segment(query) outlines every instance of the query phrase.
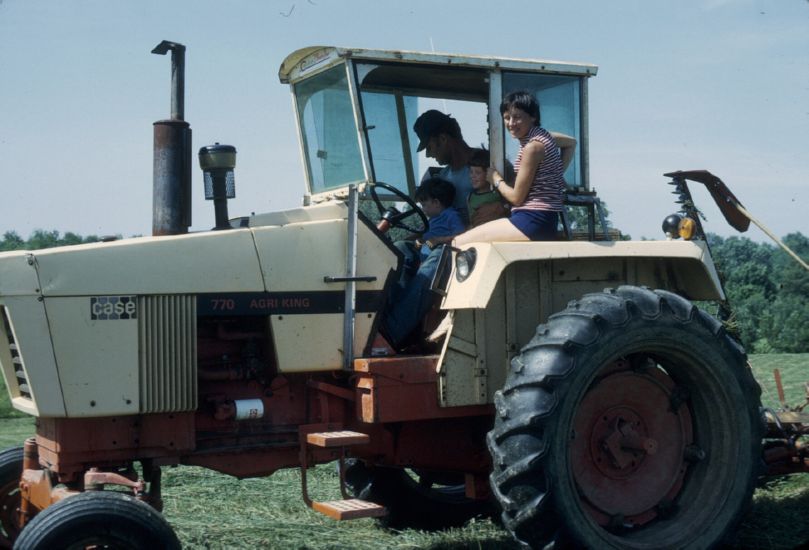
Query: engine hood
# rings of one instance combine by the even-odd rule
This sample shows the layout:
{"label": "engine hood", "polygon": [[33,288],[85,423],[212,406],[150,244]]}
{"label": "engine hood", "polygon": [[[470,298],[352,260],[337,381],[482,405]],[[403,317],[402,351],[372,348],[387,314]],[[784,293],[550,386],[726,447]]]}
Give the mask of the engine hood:
{"label": "engine hood", "polygon": [[[97,243],[27,252],[19,252],[0,256],[0,295],[31,293],[37,288],[43,297],[106,294],[184,294],[205,292],[214,289],[221,291],[264,291],[264,286],[255,245],[249,229],[234,230],[164,237],[148,237],[128,239],[107,243]],[[37,279],[31,279],[32,265],[36,268]]]}

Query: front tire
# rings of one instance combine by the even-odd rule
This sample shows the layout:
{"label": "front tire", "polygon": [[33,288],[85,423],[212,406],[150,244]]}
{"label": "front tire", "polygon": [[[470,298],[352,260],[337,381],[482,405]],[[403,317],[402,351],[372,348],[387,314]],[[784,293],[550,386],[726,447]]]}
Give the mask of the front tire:
{"label": "front tire", "polygon": [[747,366],[743,349],[725,333],[722,324],[673,293],[627,286],[587,295],[550,319],[513,361],[504,389],[495,394],[496,420],[487,440],[494,461],[490,482],[503,510],[503,523],[517,539],[539,549],[555,536],[569,539],[574,546],[590,548],[708,548],[730,537],[750,502],[758,469],[763,428],[759,413],[759,388]]}
{"label": "front tire", "polygon": [[20,495],[19,484],[22,473],[23,459],[23,447],[8,448],[0,453],[0,548],[11,548],[20,531],[17,525],[17,510],[20,504]]}
{"label": "front tire", "polygon": [[162,515],[148,505],[122,493],[112,492],[88,492],[69,497],[47,508],[36,516],[22,531],[14,546],[14,550],[46,550],[56,548],[75,550],[89,548],[107,548],[133,550],[153,550],[157,549],[180,550],[181,546],[175,534]]}

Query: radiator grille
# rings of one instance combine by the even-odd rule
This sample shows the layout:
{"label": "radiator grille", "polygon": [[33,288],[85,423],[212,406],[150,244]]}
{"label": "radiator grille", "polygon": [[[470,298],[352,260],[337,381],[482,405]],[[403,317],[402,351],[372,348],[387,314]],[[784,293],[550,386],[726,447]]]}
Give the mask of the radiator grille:
{"label": "radiator grille", "polygon": [[0,357],[6,356],[11,358],[12,369],[16,378],[17,388],[20,396],[28,399],[32,399],[30,388],[24,368],[21,355],[13,333],[7,311],[4,306],[0,306],[0,338],[2,338],[0,345],[7,346],[8,354],[0,354]]}
{"label": "radiator grille", "polygon": [[140,383],[140,412],[149,413],[196,410],[197,404],[196,296],[140,296],[138,300],[139,343],[140,357],[139,373]]}

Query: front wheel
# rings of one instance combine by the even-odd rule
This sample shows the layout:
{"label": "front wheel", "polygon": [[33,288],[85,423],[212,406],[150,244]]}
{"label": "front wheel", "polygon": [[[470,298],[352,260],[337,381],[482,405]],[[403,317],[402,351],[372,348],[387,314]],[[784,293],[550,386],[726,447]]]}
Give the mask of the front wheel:
{"label": "front wheel", "polygon": [[495,395],[496,421],[487,439],[493,462],[491,485],[503,509],[504,524],[518,540],[539,548],[555,536],[570,539],[575,546],[590,548],[707,548],[730,537],[750,502],[759,465],[763,427],[759,415],[759,388],[751,374],[742,348],[726,334],[721,324],[676,294],[627,286],[585,296],[551,318],[513,361],[505,387]]}
{"label": "front wheel", "polygon": [[44,550],[56,548],[71,550],[91,548],[110,548],[128,550],[153,550],[157,549],[180,550],[181,546],[175,534],[162,515],[148,505],[122,493],[110,492],[88,492],[69,497],[47,508],[36,516],[22,531],[14,546],[14,550]]}
{"label": "front wheel", "polygon": [[20,503],[20,492],[19,487],[23,463],[23,447],[14,447],[0,452],[0,548],[11,548],[14,541],[19,533],[17,521],[17,513]]}

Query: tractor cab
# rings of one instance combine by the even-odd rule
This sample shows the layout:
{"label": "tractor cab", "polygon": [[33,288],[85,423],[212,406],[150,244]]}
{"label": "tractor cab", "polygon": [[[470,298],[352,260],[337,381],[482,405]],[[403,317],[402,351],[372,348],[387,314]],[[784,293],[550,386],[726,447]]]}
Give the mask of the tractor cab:
{"label": "tractor cab", "polygon": [[[423,176],[447,160],[427,157],[428,149],[419,152],[419,138],[413,127],[420,114],[432,109],[452,116],[460,125],[462,138],[469,146],[488,149],[492,163],[502,171],[515,160],[519,143],[507,136],[498,106],[506,93],[524,89],[535,95],[541,104],[543,128],[575,138],[578,145],[564,176],[571,192],[588,194],[587,80],[597,72],[593,65],[428,53],[315,47],[299,50],[288,56],[279,69],[280,80],[291,85],[306,184],[305,206],[345,201],[349,206],[348,217],[373,222],[382,233],[395,226],[409,233],[419,233],[429,223],[412,198]],[[370,244],[350,233],[347,239],[347,297],[354,293],[350,285],[362,281],[363,273],[352,271],[351,253]],[[438,277],[448,277],[449,255],[445,255]],[[353,317],[348,297],[344,311]],[[353,337],[347,327],[344,341]],[[256,225],[273,220],[255,219]],[[392,233],[390,241],[404,234]],[[349,220],[349,228],[361,224]],[[455,202],[465,204],[465,196]],[[373,205],[360,204],[370,199]]]}
{"label": "tractor cab", "polygon": [[[506,135],[498,107],[505,94],[517,90],[527,90],[535,94],[541,105],[543,127],[574,137],[579,144],[565,175],[570,190],[588,191],[587,82],[598,71],[594,65],[429,53],[317,47],[310,47],[291,53],[280,66],[279,79],[291,85],[306,181],[305,205],[346,197],[350,186],[360,186],[362,197],[369,198],[368,184],[384,183],[411,197],[427,169],[438,164],[417,149],[419,141],[412,127],[421,113],[433,108],[450,115],[459,122],[464,140],[472,147],[484,147],[490,151],[493,164],[501,169],[516,157],[517,143]],[[392,199],[388,190],[381,193]]]}

